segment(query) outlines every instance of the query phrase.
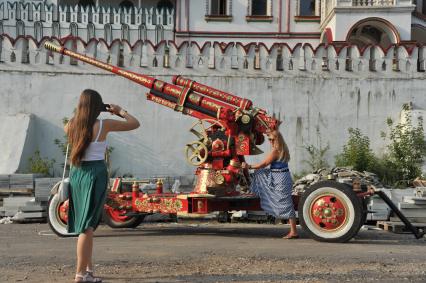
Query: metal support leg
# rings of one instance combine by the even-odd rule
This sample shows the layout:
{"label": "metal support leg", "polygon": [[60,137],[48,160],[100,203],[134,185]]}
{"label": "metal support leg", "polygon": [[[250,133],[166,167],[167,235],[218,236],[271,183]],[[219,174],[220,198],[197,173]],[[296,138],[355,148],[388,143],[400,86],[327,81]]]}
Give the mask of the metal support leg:
{"label": "metal support leg", "polygon": [[419,229],[411,224],[410,222],[402,213],[390,199],[383,191],[375,190],[374,193],[376,194],[383,199],[383,200],[392,210],[400,219],[405,225],[407,229],[408,229],[415,235],[416,239],[419,239],[423,237],[425,233],[422,229]]}

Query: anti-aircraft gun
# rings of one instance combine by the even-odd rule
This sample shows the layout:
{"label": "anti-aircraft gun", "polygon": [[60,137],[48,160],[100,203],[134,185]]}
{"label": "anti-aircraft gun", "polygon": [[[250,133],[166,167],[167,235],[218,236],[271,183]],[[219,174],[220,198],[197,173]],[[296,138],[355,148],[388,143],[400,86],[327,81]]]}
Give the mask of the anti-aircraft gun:
{"label": "anti-aircraft gun", "polygon": [[[172,84],[148,76],[125,70],[72,51],[47,41],[44,45],[46,49],[84,62],[126,78],[149,89],[146,95],[147,99],[200,120],[189,129],[196,137],[195,141],[187,144],[185,150],[187,162],[197,167],[195,174],[197,181],[191,193],[163,193],[161,181],[157,183],[157,193],[149,194],[140,191],[139,182],[132,182],[131,191],[123,191],[120,178],[115,180],[108,195],[105,207],[104,220],[109,226],[116,228],[135,227],[140,224],[146,214],[159,213],[177,215],[203,216],[212,212],[224,212],[225,217],[230,210],[261,210],[259,200],[256,196],[249,194],[241,194],[236,185],[248,185],[247,174],[241,167],[245,156],[259,153],[257,146],[264,142],[264,135],[267,131],[276,129],[279,123],[275,118],[268,116],[265,110],[254,107],[251,101],[180,76],[174,76]],[[422,237],[423,232],[411,225],[381,190],[359,190],[337,179],[338,175],[332,175],[328,181],[319,182],[311,186],[294,200],[302,226],[312,237],[320,241],[343,242],[350,240],[359,230],[366,218],[365,199],[376,193],[385,200],[417,238]],[[68,202],[60,203],[56,194],[58,184],[52,190],[52,195],[49,201],[49,223],[53,231],[61,236],[68,236],[66,229]]]}
{"label": "anti-aircraft gun", "polygon": [[71,57],[126,78],[144,86],[150,90],[145,97],[149,100],[200,120],[189,130],[196,136],[196,140],[186,145],[185,153],[187,161],[191,164],[198,167],[196,171],[198,181],[192,193],[205,194],[211,194],[217,196],[229,196],[238,194],[235,189],[237,184],[244,178],[241,174],[241,165],[246,155],[251,155],[261,152],[256,146],[264,142],[263,134],[268,130],[275,129],[277,125],[277,120],[267,115],[266,111],[252,106],[252,101],[222,91],[179,76],[175,76],[172,84],[147,76],[121,69],[48,42],[44,45],[46,49]]}

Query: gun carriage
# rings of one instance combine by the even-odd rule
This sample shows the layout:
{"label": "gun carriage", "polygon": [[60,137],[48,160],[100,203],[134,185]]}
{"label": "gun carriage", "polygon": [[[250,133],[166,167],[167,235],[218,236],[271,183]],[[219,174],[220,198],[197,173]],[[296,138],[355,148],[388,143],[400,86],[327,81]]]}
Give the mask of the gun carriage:
{"label": "gun carriage", "polygon": [[[144,75],[125,70],[72,51],[61,46],[48,42],[43,46],[48,50],[79,60],[128,79],[149,89],[146,99],[181,113],[199,119],[189,131],[195,135],[196,139],[186,145],[185,152],[187,161],[197,167],[195,171],[196,181],[192,193],[164,193],[160,182],[155,193],[148,194],[141,191],[138,182],[133,183],[130,190],[124,190],[120,179],[115,180],[108,194],[104,212],[104,221],[113,228],[126,228],[139,226],[146,214],[160,213],[181,216],[203,216],[212,212],[227,212],[233,210],[261,210],[259,199],[252,194],[242,193],[236,187],[249,185],[248,172],[240,168],[245,156],[261,153],[257,146],[263,143],[265,132],[278,128],[278,121],[273,117],[269,116],[265,110],[254,107],[252,101],[208,86],[180,76],[173,77],[172,84]],[[310,236],[319,241],[344,242],[355,236],[365,221],[367,212],[365,201],[375,191],[354,191],[351,186],[337,181],[330,180],[314,184],[301,194],[296,194],[293,199],[300,223]],[[49,202],[49,223],[53,231],[60,236],[70,236],[66,231],[68,202],[60,203],[56,194],[58,186],[54,186]],[[406,224],[417,237],[421,237],[421,233],[406,220]]]}

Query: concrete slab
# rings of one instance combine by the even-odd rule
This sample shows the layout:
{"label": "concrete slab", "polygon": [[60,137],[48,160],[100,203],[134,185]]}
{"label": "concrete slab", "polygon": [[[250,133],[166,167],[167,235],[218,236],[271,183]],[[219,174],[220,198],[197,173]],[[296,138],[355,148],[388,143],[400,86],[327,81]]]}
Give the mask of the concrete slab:
{"label": "concrete slab", "polygon": [[12,174],[18,171],[22,163],[26,163],[27,156],[24,155],[24,151],[27,138],[30,128],[31,120],[32,118],[30,114],[17,114],[12,116],[0,116],[0,142],[2,146],[2,153],[0,156],[0,174]]}

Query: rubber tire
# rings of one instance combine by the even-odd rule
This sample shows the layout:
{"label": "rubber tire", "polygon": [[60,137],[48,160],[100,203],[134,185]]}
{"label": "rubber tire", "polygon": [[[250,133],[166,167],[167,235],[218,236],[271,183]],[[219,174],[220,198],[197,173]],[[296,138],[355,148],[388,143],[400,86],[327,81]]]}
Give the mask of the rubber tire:
{"label": "rubber tire", "polygon": [[58,194],[54,194],[49,197],[48,206],[48,223],[53,232],[57,235],[61,237],[74,237],[78,236],[78,234],[70,233],[67,232],[67,225],[64,224],[60,219],[58,213],[58,208],[60,204]]}
{"label": "rubber tire", "polygon": [[104,209],[103,212],[103,217],[102,219],[105,224],[112,228],[135,228],[140,225],[143,221],[145,217],[145,215],[129,217],[129,219],[125,221],[121,222],[118,222],[112,219],[106,209]]}
{"label": "rubber tire", "polygon": [[[326,242],[342,243],[351,240],[356,235],[363,224],[362,222],[364,213],[362,200],[358,198],[350,186],[333,181],[322,181],[311,186],[303,193],[299,202],[299,220],[301,225],[308,235],[317,241]],[[343,227],[334,233],[332,232],[321,232],[321,230],[316,228],[317,226],[311,222],[309,215],[306,215],[312,201],[314,201],[317,195],[321,195],[328,192],[332,194],[337,194],[342,201],[345,201],[349,211],[349,220]]]}

